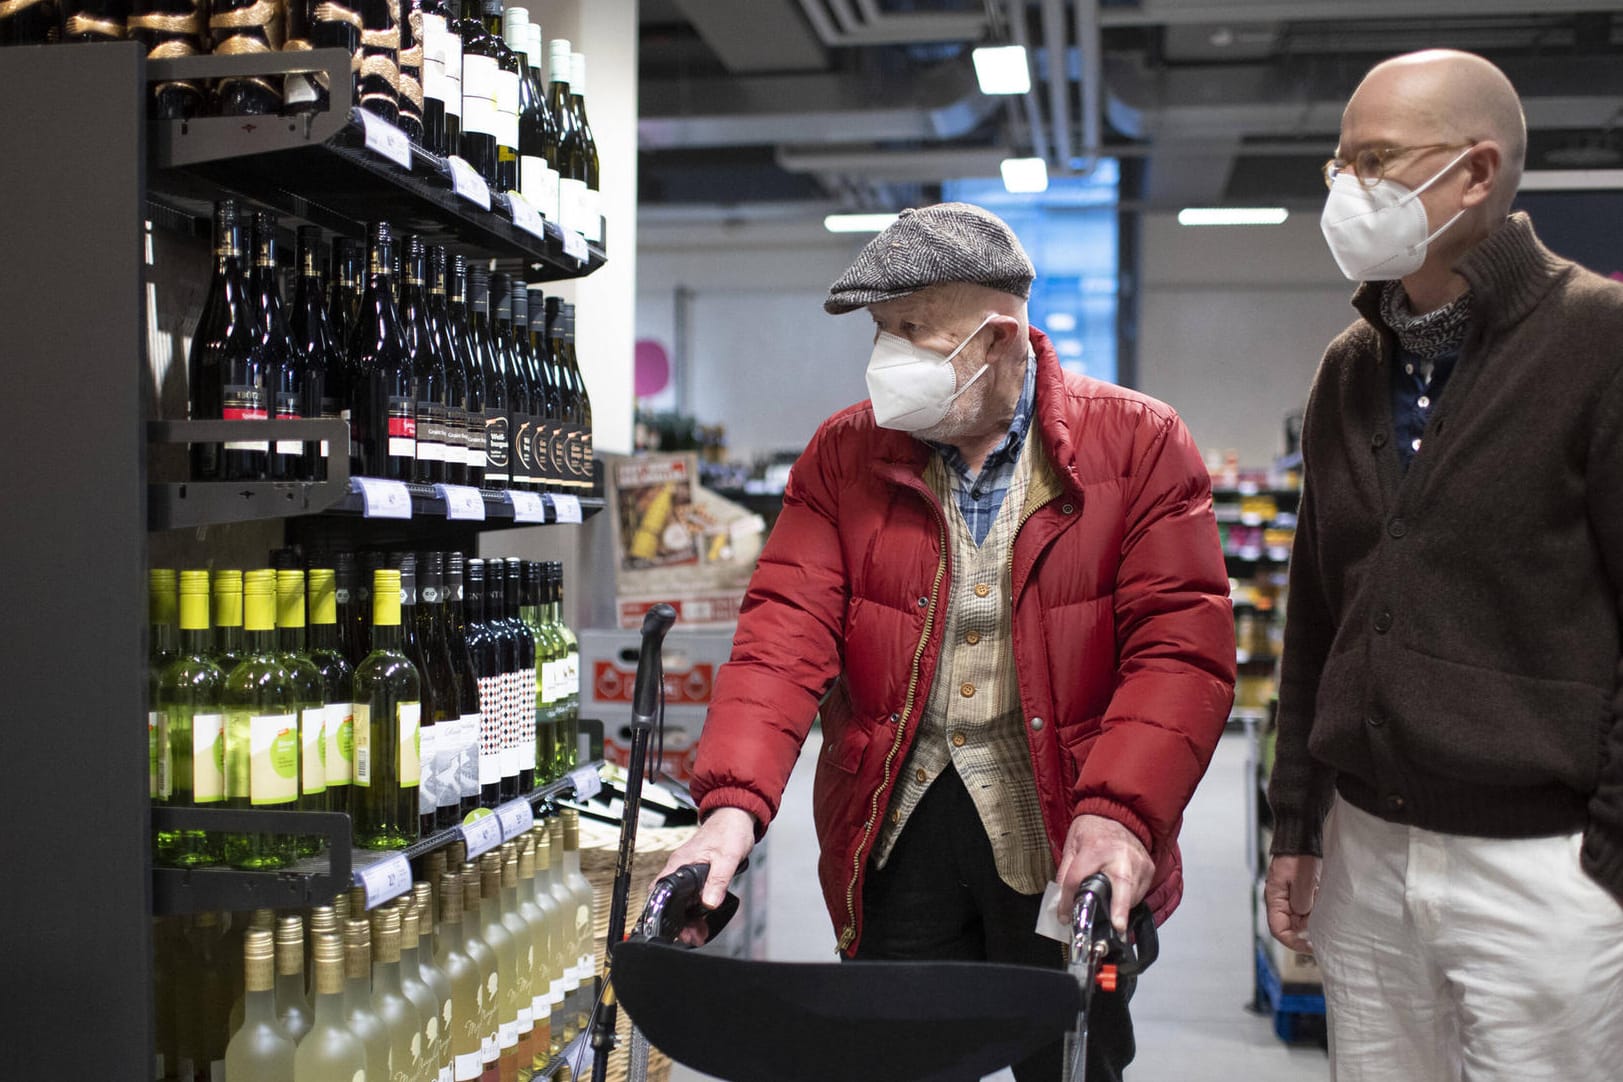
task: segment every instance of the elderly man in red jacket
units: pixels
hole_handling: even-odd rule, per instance
[[[1184,426],[1171,408],[1134,392],[1063,372],[1049,340],[1026,321],[1033,267],[1009,226],[979,207],[953,202],[902,213],[834,284],[824,307],[834,315],[866,307],[876,327],[867,377],[871,398],[825,421],[791,472],[780,517],[755,572],[699,745],[693,789],[704,824],[670,863],[709,862],[706,902],[716,905],[740,862],[769,826],[808,731],[820,713],[825,734],[813,799],[821,881],[842,954],[853,959],[955,959],[1061,967],[1063,949],[1034,932],[1046,883],[1058,879],[1064,914],[1081,879],[1102,869],[1113,880],[1115,925],[1143,898],[1164,919],[1182,895],[1177,841],[1183,810],[1207,765],[1231,706],[1235,656],[1228,586],[1204,466]],[[1087,1080],[1117,1079],[1134,1054],[1127,989],[1095,999]],[[1015,1067],[1016,1078],[1051,1081],[1060,1075],[1060,1044]]]

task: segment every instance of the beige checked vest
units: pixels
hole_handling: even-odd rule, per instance
[[[1000,879],[1022,894],[1040,894],[1055,873],[1031,768],[1011,639],[1012,609],[1010,565],[1014,538],[1029,509],[1035,509],[1059,492],[1059,482],[1050,467],[1035,432],[1025,442],[1005,499],[983,544],[977,546],[957,505],[956,475],[932,454],[923,477],[942,505],[952,549],[953,582],[946,609],[943,646],[919,730],[899,779],[875,850],[877,866],[884,867],[908,819],[931,784],[950,766],[956,769],[974,803],[991,845]]]

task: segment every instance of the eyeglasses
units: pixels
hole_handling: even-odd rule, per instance
[[[1476,145],[1474,140],[1461,143],[1435,143],[1410,146],[1366,148],[1358,152],[1351,163],[1338,158],[1332,158],[1324,163],[1322,170],[1327,187],[1333,187],[1334,182],[1342,173],[1351,171],[1363,187],[1372,188],[1382,179],[1391,163],[1404,156],[1418,152],[1442,149],[1462,149]]]

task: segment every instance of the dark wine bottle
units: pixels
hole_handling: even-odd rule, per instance
[[[457,769],[457,791],[460,801],[451,812],[441,811],[440,820],[442,828],[454,825],[480,805],[479,763],[481,724],[478,672],[469,646],[463,554],[451,553],[447,557],[446,572],[447,599],[445,615],[446,643],[451,665],[455,672],[460,716]]]
[[[416,556],[408,553],[391,555],[391,563],[398,563],[401,580],[401,651],[416,669],[420,677],[419,776],[417,813],[420,834],[434,831],[434,810],[437,797],[431,770],[441,732],[436,723],[441,714],[438,701],[444,685],[436,685],[428,665],[420,629],[419,601],[422,582]]]
[[[476,675],[479,704],[479,803],[481,807],[495,807],[499,802],[502,773],[501,751],[506,710],[501,677],[499,644],[486,618],[490,605],[485,560],[467,559],[465,574],[465,602],[469,656]],[[493,581],[501,576],[493,573]]]
[[[399,55],[401,36],[399,21],[399,0],[361,0],[360,9],[362,24],[359,106],[393,123],[399,119],[400,79]]]
[[[549,42],[549,74],[548,103],[555,122],[556,136],[549,157],[560,178],[559,205],[559,220],[562,227],[584,233],[586,163],[571,101],[570,85],[572,62],[571,43],[566,39],[554,39]]]
[[[529,346],[528,291],[523,280],[515,279],[510,288],[511,332],[509,351],[525,401],[524,413],[515,436],[513,453],[516,460],[522,460],[526,489],[540,491],[543,480],[541,460],[536,453],[536,440],[544,413],[545,401]]]
[[[472,343],[469,326],[470,314],[468,299],[468,271],[465,257],[458,255],[453,258],[448,306],[450,342],[455,358],[454,380],[460,380],[459,386],[466,415],[465,449],[468,485],[479,487],[484,481],[487,447],[484,416],[484,385],[481,358]]]
[[[461,15],[455,28],[462,46],[462,85],[463,105],[457,153],[493,187],[497,178],[497,138],[500,130],[496,101],[502,44],[485,29],[482,0],[462,0]]]
[[[453,342],[448,299],[449,271],[447,253],[443,247],[436,246],[430,250],[428,285],[429,289],[427,315],[429,337],[438,381],[438,405],[442,414],[445,440],[444,481],[459,485],[467,485],[468,439],[465,383]]]
[[[127,23],[128,35],[148,49],[148,58],[153,60],[196,55],[204,51],[205,9],[201,0],[134,0]],[[205,104],[204,87],[195,81],[165,81],[154,86],[150,105],[153,119],[184,119],[199,115]]]
[[[426,552],[418,555],[418,601],[415,613],[415,637],[425,686],[433,691],[432,706],[425,695],[423,725],[434,729],[433,756],[429,756],[429,741],[423,741],[422,775],[432,792],[420,798],[419,807],[425,834],[440,828],[441,821],[454,816],[461,799],[456,764],[461,748],[461,696],[445,636],[445,610],[444,553]]]
[[[60,0],[42,0],[14,8],[7,3],[0,11],[0,46],[58,44],[62,39],[64,13]]]
[[[497,798],[498,803],[516,797],[519,760],[517,734],[521,726],[518,645],[515,634],[506,619],[507,594],[505,561],[490,558],[486,563],[486,591],[485,624],[494,644],[493,657],[501,704],[499,747],[500,775]]]
[[[560,297],[548,297],[546,301],[547,331],[554,375],[558,382],[558,412],[557,423],[552,432],[552,456],[560,490],[565,493],[577,492],[576,478],[570,467],[571,436],[576,433],[579,414],[579,399],[569,370],[566,342],[566,305]]]
[[[274,214],[262,211],[254,213],[253,226],[254,259],[250,287],[255,307],[256,325],[266,366],[269,408],[275,421],[302,420],[301,399],[305,374],[305,359],[292,340],[282,306],[281,283],[276,254],[278,220]],[[269,477],[278,480],[306,479],[314,473],[304,456],[305,444],[297,439],[271,441],[269,457]]]
[[[600,161],[597,147],[587,116],[584,98],[586,91],[586,58],[581,52],[572,52],[571,104],[579,139],[585,171],[584,176],[583,210],[584,236],[589,242],[600,243],[603,238],[602,205],[600,185]]]
[[[419,0],[416,9],[421,15],[421,39],[423,50],[423,147],[442,158],[456,151],[462,105],[461,74],[461,43],[454,30],[455,15],[448,0]]]
[[[272,0],[211,0],[209,26],[212,52],[217,55],[230,56],[274,52],[281,36],[282,5]],[[229,116],[276,114],[282,107],[282,78],[273,76],[234,75],[220,79],[214,89],[216,112]]]
[[[340,418],[340,403],[348,396],[342,383],[346,370],[343,354],[332,332],[323,298],[323,284],[319,267],[320,228],[306,224],[298,229],[298,279],[289,321],[295,347],[304,357],[303,377],[300,390],[300,407],[303,417]],[[325,479],[332,450],[328,440],[305,444],[305,455],[313,479]]]
[[[410,480],[413,475],[416,438],[412,393],[412,373],[404,343],[391,281],[394,240],[388,222],[373,223],[368,253],[368,281],[349,348],[355,377],[351,399],[352,440],[359,448],[363,474],[395,480]]]
[[[302,115],[328,111],[330,103],[330,89],[322,78],[314,73],[288,73],[283,80],[282,112],[286,115]],[[286,31],[281,48],[282,52],[306,52],[315,49],[315,13],[318,5],[299,0],[285,0],[285,19]]]
[[[400,12],[399,33],[399,126],[413,144],[422,145],[424,133],[424,104],[423,69],[425,60],[421,0],[398,0]]]
[[[491,302],[493,310],[492,344],[499,357],[506,390],[508,425],[509,488],[526,490],[531,488],[527,462],[520,456],[519,441],[527,422],[528,398],[512,348],[511,292],[507,276],[494,273],[491,277]]]
[[[496,101],[499,125],[497,134],[498,152],[497,187],[504,192],[518,189],[519,181],[519,121],[521,109],[521,87],[526,66],[524,55],[524,41],[527,37],[528,11],[521,8],[504,8],[501,0],[483,0],[487,30],[498,39],[503,47],[500,57]]]
[[[123,40],[127,34],[128,0],[68,0],[64,5],[65,18],[62,41],[74,43],[93,43]]]
[[[541,26],[532,20],[526,27],[525,56],[525,76],[521,87],[519,149],[519,191],[546,220],[556,223],[558,219],[558,176],[548,157],[548,148],[556,139],[555,124],[547,101],[546,86],[542,72],[544,57]]]
[[[491,292],[487,270],[475,264],[469,268],[470,303],[472,311],[469,327],[469,340],[477,354],[482,374],[482,408],[486,433],[484,488],[505,490],[510,484],[510,418],[505,375],[500,354],[495,346],[490,324]]]
[[[373,610],[372,596],[376,571],[386,567],[385,554],[377,550],[366,550],[359,555],[355,594],[355,607],[358,611],[359,618],[352,646],[360,660],[351,660],[356,669],[371,651],[371,633]]]
[[[533,284],[528,287],[528,347],[534,370],[537,417],[534,431],[533,446],[537,473],[544,491],[557,491],[557,476],[551,455],[552,437],[558,418],[558,392],[546,335],[545,297],[539,285]]]
[[[432,484],[446,481],[445,469],[447,458],[446,416],[443,403],[446,374],[439,365],[428,314],[428,298],[426,290],[426,250],[420,238],[410,236],[405,243],[405,276],[400,295],[400,317],[406,352],[412,373],[412,393],[416,422],[416,439],[414,477],[418,482]]]
[[[354,719],[355,766],[351,787],[351,814],[356,845],[370,849],[403,849],[419,839],[417,786],[419,782],[418,731],[421,715],[421,683],[419,673],[402,652],[400,572],[381,568],[374,573],[373,592],[372,651],[356,671]]]
[[[363,578],[355,553],[344,551],[333,556],[335,572],[335,598],[338,611],[338,632],[341,651],[352,669],[366,655],[366,630],[369,614],[365,606],[370,596],[370,587],[362,591]]]
[[[317,48],[341,48],[352,57],[349,76],[351,92],[350,99],[354,105],[361,101],[360,80],[363,56],[362,51],[363,22],[360,12],[335,0],[288,0],[304,9],[303,21],[309,28],[312,44]],[[330,88],[322,86],[316,79],[321,108],[325,109],[330,99]]]
[[[580,490],[592,489],[594,483],[593,416],[590,398],[576,348],[576,310],[574,304],[566,304],[564,308],[565,318],[564,344],[566,355],[568,375],[573,387],[574,408],[573,421],[577,429],[575,442],[570,451],[571,472]]]
[[[242,269],[242,232],[237,203],[228,199],[216,204],[214,226],[215,270],[189,355],[190,417],[195,420],[229,420],[260,421],[268,419],[267,370]],[[199,480],[251,480],[266,476],[268,447],[263,439],[192,445],[192,473]]]
[[[536,643],[533,633],[521,617],[523,594],[523,560],[509,557],[506,562],[506,588],[504,620],[511,632],[515,646],[514,654],[516,695],[515,705],[516,723],[513,755],[516,760],[517,773],[513,791],[510,798],[531,791],[535,784],[535,749],[537,737],[537,717],[539,706],[539,690],[537,684]]]

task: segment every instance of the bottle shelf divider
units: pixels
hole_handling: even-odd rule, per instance
[[[162,530],[294,516],[320,512],[340,502],[350,491],[347,454],[333,454],[326,460],[328,477],[321,481],[214,481],[148,482],[148,529]],[[302,442],[326,442],[333,447],[348,447],[348,424],[341,420],[326,418],[302,420],[226,421],[151,421],[147,427],[148,441],[154,444],[210,443],[263,436],[268,440],[295,438]]]

